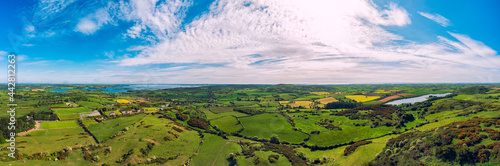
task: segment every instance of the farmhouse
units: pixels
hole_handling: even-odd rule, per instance
[[[118,115],[114,112],[112,112],[107,115],[112,116]]]
[[[66,106],[72,106],[71,103],[65,103]]]

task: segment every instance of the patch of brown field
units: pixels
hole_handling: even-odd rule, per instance
[[[140,100],[135,100],[141,102],[146,102],[144,103],[150,102],[144,99],[138,99]]]
[[[407,96],[416,95],[414,94],[405,94],[401,93],[396,95],[403,96]]]
[[[46,91],[43,89],[31,89],[31,91]]]
[[[500,88],[496,87],[492,87],[491,89],[500,90]]]
[[[143,139],[141,140],[147,141],[151,143],[153,143],[157,145],[159,145],[159,143],[151,139]]]
[[[325,104],[333,102],[338,102],[338,100],[332,97],[329,97],[325,98],[315,100],[318,101],[322,104]]]
[[[174,127],[181,129],[182,131],[186,131],[184,128],[176,125],[171,125]]]
[[[402,96],[399,95],[392,95],[394,96],[389,96],[379,100],[378,101],[382,102],[386,103],[385,102],[398,98]]]

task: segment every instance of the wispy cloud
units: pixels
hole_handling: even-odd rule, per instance
[[[95,13],[90,14],[83,18],[81,18],[75,28],[75,31],[77,31],[87,35],[93,34],[103,26],[111,22],[112,20],[110,15],[108,11],[111,6],[106,7],[98,9]]]
[[[422,12],[417,12],[421,15],[435,22],[444,27],[446,27],[450,26],[451,22],[446,18],[441,15],[437,14],[433,14]]]

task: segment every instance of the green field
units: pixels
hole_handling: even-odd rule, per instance
[[[119,131],[123,130],[125,127],[129,127],[132,124],[136,122],[145,116],[143,113],[142,115],[138,115],[127,117],[125,117],[109,120],[104,121],[100,123],[94,124],[89,125],[88,128],[95,137],[101,142],[105,140],[113,135]]]
[[[233,140],[226,140],[216,135],[208,134],[204,134],[204,141],[201,147],[198,155],[196,155],[190,163],[190,165],[197,166],[204,166],[208,165],[221,166],[229,165],[229,161],[227,161],[230,153],[236,153],[242,151],[241,147]]]
[[[61,121],[57,122],[42,122],[41,125],[42,129],[47,129],[62,128],[66,128],[79,127],[79,126],[76,121]]]
[[[34,131],[26,136],[20,136],[16,137],[16,146],[20,153],[31,154],[39,152],[55,152],[60,151],[64,149],[68,146],[83,145],[95,144],[96,143],[92,137],[88,135],[83,135],[80,133],[85,133],[84,129],[76,127],[78,128],[74,128],[54,129]],[[27,143],[19,143],[25,141]],[[2,145],[6,146],[7,144]]]
[[[260,114],[248,117],[239,118],[245,129],[239,134],[249,137],[253,137],[256,136],[260,138],[270,139],[273,134],[277,135],[281,141],[285,141],[291,143],[299,143],[303,141],[307,136],[306,134],[296,131],[292,130],[292,125],[287,122],[286,118],[281,115],[277,114],[271,114],[265,113],[267,114]]]
[[[74,108],[59,108],[53,109],[56,114],[74,114],[83,113],[92,112],[92,111],[86,108],[82,107],[78,107]]]
[[[213,126],[215,125],[221,130],[227,133],[232,133],[238,131],[242,128],[241,124],[238,124],[238,120],[233,116],[225,116],[220,118],[212,120],[210,122]]]
[[[395,127],[391,127],[381,126],[383,127],[370,128],[370,126],[358,126],[358,127],[350,125],[341,125],[342,129],[341,131],[337,130],[324,131],[319,134],[313,134],[307,143],[309,145],[330,146],[347,143],[363,139],[372,138],[384,135],[389,133],[393,131]]]

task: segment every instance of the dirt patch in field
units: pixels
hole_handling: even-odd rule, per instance
[[[496,87],[492,87],[491,89],[500,90],[500,88]]]
[[[387,102],[394,99],[401,97],[400,95],[394,95],[392,96],[386,97],[382,99],[378,100],[381,102]]]
[[[154,144],[159,145],[159,143],[151,139],[143,139],[141,140],[147,141]]]
[[[407,94],[401,93],[396,95],[403,96],[411,96],[416,94]]]

